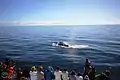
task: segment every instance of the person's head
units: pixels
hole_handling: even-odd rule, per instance
[[[67,70],[68,69],[63,69],[63,72],[66,72]]]
[[[67,71],[67,69],[63,69],[63,71]]]
[[[36,71],[36,67],[34,65],[31,69],[31,71]]]
[[[47,70],[52,71],[53,71],[53,67],[52,66],[48,66]]]
[[[42,65],[41,67],[40,65],[38,68],[38,71],[42,71],[43,69]]]
[[[87,60],[86,58],[86,63],[85,61],[86,65],[89,65],[91,63],[88,58]]]
[[[86,57],[86,62],[88,62],[89,61]]]
[[[75,71],[73,69],[71,72],[71,75],[76,75]]]
[[[58,65],[56,68],[56,71],[59,71],[60,69],[60,67]]]

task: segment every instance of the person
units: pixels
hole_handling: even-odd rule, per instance
[[[107,78],[107,80],[111,80],[110,77],[110,71],[109,70],[105,70],[105,74]]]
[[[61,80],[62,72],[61,72],[59,67],[56,67],[56,71],[54,72],[55,80]]]
[[[83,76],[85,76],[85,75],[90,73],[92,69],[92,66],[88,65],[87,64],[84,68],[84,72]]]
[[[8,73],[4,71],[3,71],[0,76],[1,77],[0,80],[8,80],[9,78],[8,77]]]
[[[88,73],[88,76],[90,80],[95,80],[95,75],[96,71],[95,68],[90,67],[90,69]]]
[[[48,66],[47,71],[46,69],[44,73],[45,79],[46,80],[50,80],[54,79],[54,77],[53,68],[50,66]]]
[[[69,80],[77,80],[75,71],[73,71],[70,73]]]
[[[102,73],[95,76],[96,79],[94,80],[111,80],[110,77],[110,71],[108,70],[103,71]]]
[[[13,79],[15,75],[15,72],[12,66],[10,66],[7,68],[8,78],[9,79]]]
[[[79,72],[76,77],[76,80],[83,80],[83,77],[81,73]]]
[[[86,59],[85,64],[85,66],[89,65],[90,67],[91,63],[89,59]]]
[[[37,72],[35,67],[34,65],[31,69],[30,74],[30,79],[33,80],[37,80]]]
[[[90,80],[88,75],[86,74],[85,73],[84,80]]]
[[[68,73],[67,69],[63,69],[62,74],[62,80],[69,80]]]
[[[29,68],[27,66],[23,69],[22,76],[23,77],[27,78],[25,79],[30,79]]]
[[[15,79],[20,80],[22,76],[22,73],[21,68],[18,68],[17,72],[16,70],[17,76],[16,75],[17,78]]]
[[[8,67],[10,63],[10,59],[8,58],[5,59],[5,63]]]
[[[39,66],[37,72],[37,80],[45,80],[44,76],[44,72],[43,71],[42,72],[43,68],[42,66]]]
[[[89,59],[86,59],[84,67],[84,72],[83,76],[85,76],[86,73],[87,75],[89,71],[92,66],[91,65],[91,61],[90,63]]]

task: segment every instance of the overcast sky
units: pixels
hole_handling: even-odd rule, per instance
[[[53,24],[61,25],[59,24],[66,25],[82,25],[99,24],[120,24],[120,0],[0,0],[0,24],[3,25],[49,25]]]

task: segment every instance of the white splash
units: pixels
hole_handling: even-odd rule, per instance
[[[76,48],[75,49],[79,48],[77,49],[85,48],[89,48],[89,46],[87,45],[82,45],[84,44],[80,45],[74,44],[70,44],[67,42],[63,42],[68,45],[70,46],[68,47],[64,46],[60,46],[56,43],[52,43],[52,46],[55,46],[65,48],[74,48],[72,49]]]
[[[69,48],[88,48],[90,46],[86,45],[70,45]]]

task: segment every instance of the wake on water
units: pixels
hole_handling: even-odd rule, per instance
[[[53,45],[51,46],[56,46],[64,48],[69,48],[78,49],[85,48],[89,48],[89,46],[87,45],[81,45],[75,44],[71,44],[67,42],[63,42],[68,45],[70,45],[68,47],[64,46],[60,46],[56,43],[55,42],[51,44]]]

